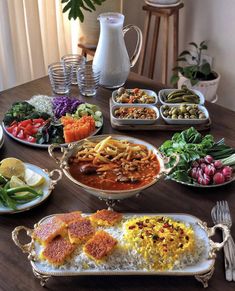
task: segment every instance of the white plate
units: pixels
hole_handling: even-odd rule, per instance
[[[145,0],[145,2],[146,4],[154,7],[163,8],[175,7],[182,3],[182,2],[181,0],[176,3],[172,4],[158,4],[151,1]]]
[[[207,122],[209,118],[209,114],[207,110],[204,106],[200,105],[197,105],[200,110],[205,114],[206,118],[204,119],[176,119],[166,118],[163,114],[163,106],[165,106],[166,105],[162,105],[160,108],[160,112],[161,116],[166,123],[169,124],[179,124],[188,125],[199,124],[203,124]],[[179,107],[183,104],[182,103],[180,104],[176,104],[174,105],[170,104],[172,105],[167,104],[170,108],[173,107]]]
[[[3,129],[1,125],[0,126],[0,149],[2,147],[4,142],[4,138]]]
[[[159,97],[160,102],[165,105],[172,105],[185,104],[187,103],[169,103],[165,102],[165,95],[167,95],[172,92],[175,91],[176,91],[176,92],[180,90],[181,89],[163,89],[161,90],[160,90],[158,95]],[[199,104],[195,104],[197,105],[204,105],[205,101],[205,98],[203,94],[199,91],[194,89],[189,89],[192,91],[197,95],[199,96]],[[189,102],[186,104],[194,104],[196,103],[191,103]]]
[[[7,131],[5,126],[3,122],[2,121],[2,126],[4,130],[4,131],[8,136],[17,141],[23,144],[30,146],[39,148],[43,148],[47,149],[50,145],[51,144],[43,144],[31,143],[27,141],[19,139],[20,138],[15,137],[10,133]],[[95,135],[99,132],[103,125],[103,118],[102,120],[102,126],[98,128],[94,129],[96,130],[89,136],[91,136]],[[60,145],[65,146],[68,144],[65,143]]]
[[[132,104],[132,106],[122,104],[124,105],[115,105],[111,107],[110,114],[113,121],[118,123],[121,124],[128,124],[126,125],[135,124],[133,125],[140,124],[152,124],[156,122],[159,117],[159,110],[155,106],[147,104]],[[117,109],[122,107],[127,108],[133,107],[148,108],[149,108],[154,110],[156,114],[156,118],[154,119],[138,119],[116,118],[114,114],[114,111]]]
[[[1,124],[0,127],[0,144],[3,138],[3,130]]]
[[[119,90],[116,90],[112,92],[112,100],[115,106],[116,105],[125,105],[132,106],[137,104],[139,105],[146,105],[146,103],[136,103],[136,104],[122,103],[116,102],[115,97],[117,95],[117,91]],[[148,103],[148,105],[156,105],[158,101],[158,99],[157,95],[154,91],[146,89],[139,88],[139,89],[145,91],[147,95],[152,96],[155,98],[155,102],[153,103]],[[132,89],[125,89],[128,90],[134,90]]]
[[[215,260],[211,258],[209,254],[210,250],[210,240],[207,233],[200,224],[202,222],[196,217],[191,215],[185,214],[172,214],[152,213],[136,214],[128,213],[123,215],[126,218],[138,217],[147,215],[148,216],[160,216],[162,215],[170,217],[178,221],[181,221],[185,223],[190,224],[193,226],[195,233],[197,237],[203,240],[205,251],[202,255],[199,261],[194,265],[190,265],[182,269],[175,270],[157,271],[142,270],[128,269],[125,268],[121,269],[115,269],[97,270],[96,268],[76,270],[75,266],[70,263],[67,269],[61,269],[48,265],[37,259],[31,262],[33,269],[37,272],[41,274],[55,276],[68,276],[91,275],[158,275],[185,276],[190,275],[203,274],[211,270],[215,262]],[[45,222],[53,216],[47,216],[38,223],[40,224]],[[35,250],[37,256],[40,252],[40,248],[35,244]]]
[[[49,173],[47,170],[44,170],[37,166],[32,164],[26,163],[24,163],[25,167],[41,175],[45,178],[44,184],[38,189],[42,189],[43,193],[43,195],[27,203],[17,206],[17,210],[14,210],[10,208],[4,207],[1,203],[0,206],[0,214],[16,213],[26,211],[40,204],[49,197],[56,184],[62,177],[62,173],[61,171],[56,169]],[[56,173],[58,174],[58,178],[54,179],[51,177]]]

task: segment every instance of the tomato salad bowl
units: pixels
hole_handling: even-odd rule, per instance
[[[169,158],[164,157],[154,146],[142,140],[126,136],[113,134],[115,135],[107,135],[93,136],[73,144],[69,144],[67,148],[64,148],[57,144],[50,145],[48,149],[49,155],[53,158],[63,171],[66,176],[74,183],[82,188],[87,192],[107,202],[128,198],[137,195],[145,189],[153,185],[162,177],[168,174],[172,169],[179,161],[179,157],[176,155],[174,166],[172,168],[168,168]],[[131,160],[129,155],[128,165],[129,165],[133,171],[133,165],[136,161],[140,164],[144,160],[146,161],[144,166],[150,169],[153,168],[154,163],[158,164],[157,170],[151,174],[142,175],[147,172],[145,167],[140,175],[146,177],[144,184],[134,178],[135,173],[132,176],[131,180],[127,180],[127,178],[120,173],[126,172],[116,168],[113,164],[122,153],[118,153],[112,157],[112,162],[110,165],[113,174],[106,177],[104,172],[88,173],[89,178],[84,179],[80,179],[78,174],[72,171],[71,160],[77,162],[79,150],[82,153],[89,151],[89,144],[93,145],[95,149],[99,152],[100,149],[105,147],[109,150],[114,150],[115,149],[114,145],[120,146],[122,149],[125,145],[128,150],[137,150],[140,146],[142,153],[145,149],[147,153],[144,158],[135,159]],[[99,176],[108,178],[103,180],[108,182],[108,179],[113,179],[113,182],[110,182],[107,188],[105,184],[99,185]],[[107,163],[96,171],[107,169],[108,161],[104,161]],[[59,158],[58,151],[56,154],[56,149],[60,148],[62,154]],[[81,174],[84,164],[76,170]],[[126,163],[123,157],[120,162],[121,166]],[[153,160],[147,161],[147,155]],[[91,157],[92,153],[88,156]],[[96,182],[96,176],[98,177]],[[136,172],[138,172],[137,167]]]

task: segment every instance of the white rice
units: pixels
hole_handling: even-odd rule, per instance
[[[51,116],[53,116],[53,110],[52,99],[54,98],[46,95],[34,95],[27,101],[28,103],[35,107],[36,111],[42,112],[46,112],[47,113]]]
[[[81,246],[77,248],[72,257],[69,261],[59,267],[55,267],[45,261],[40,261],[40,265],[44,271],[50,272],[63,271],[73,272],[80,271],[138,271],[149,271],[149,264],[145,260],[142,255],[138,253],[135,249],[128,248],[124,248],[125,241],[124,238],[124,227],[114,227],[108,227],[102,228],[111,235],[118,240],[118,245],[112,254],[108,256],[104,262],[98,263],[89,258],[83,251]],[[180,260],[176,261],[173,270],[179,270],[183,269],[188,266],[192,266],[203,260],[205,258],[207,250],[207,246],[205,245],[205,241],[201,238],[196,236],[195,240],[196,246],[195,248],[196,250],[194,254],[185,253],[185,254],[181,256]],[[35,250],[38,255],[42,249],[40,245],[36,243],[35,246]],[[197,233],[196,229],[200,226],[195,225],[191,225],[196,234]],[[157,271],[155,270],[150,270],[151,271]]]

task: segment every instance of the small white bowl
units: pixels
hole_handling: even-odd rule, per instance
[[[163,89],[159,91],[159,99],[162,104],[167,105],[174,105],[183,104],[181,103],[169,103],[165,102],[165,96],[174,91],[176,91],[176,92],[180,90],[181,89]],[[199,91],[194,89],[189,89],[191,90],[197,95],[198,95],[200,100],[199,104],[196,105],[203,105],[205,102],[205,98],[203,94]],[[196,103],[192,103],[188,102],[187,104],[194,104]],[[187,103],[182,103],[185,104]]]
[[[147,95],[152,96],[155,98],[155,102],[153,103],[138,103],[134,104],[126,103],[120,103],[115,100],[116,95],[118,90],[113,91],[112,96],[112,100],[115,106],[116,105],[127,105],[132,106],[137,104],[140,105],[147,105],[145,104],[152,105],[156,105],[158,101],[158,99],[157,95],[154,91],[145,89],[141,89],[140,87],[140,90],[143,90]],[[125,89],[128,90],[134,90],[132,89]]]
[[[115,105],[111,107],[111,113],[110,111],[111,117],[115,122],[116,122],[120,124],[128,124],[128,125],[132,124],[136,125],[137,124],[152,124],[156,122],[156,121],[159,117],[159,110],[155,106],[147,104],[137,104],[127,105],[121,104],[123,105]],[[129,119],[119,118],[115,117],[114,111],[119,108],[121,108],[122,107],[127,108],[134,107],[145,108],[149,108],[154,110],[156,114],[156,118],[154,119]]]
[[[201,105],[197,105],[200,110],[205,114],[206,118],[204,119],[176,119],[166,118],[163,114],[163,106],[164,106],[163,104],[160,108],[160,112],[161,116],[166,123],[169,124],[178,124],[189,125],[198,124],[202,124],[207,122],[209,118],[209,114],[206,108],[207,107],[205,107]],[[183,104],[179,104],[175,105],[171,104],[172,105],[166,104],[170,107],[179,107]],[[192,105],[190,104],[184,104],[187,105]]]

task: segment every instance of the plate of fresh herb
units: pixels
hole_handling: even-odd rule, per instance
[[[160,151],[166,156],[170,157],[174,154],[180,155],[180,160],[176,167],[170,172],[167,178],[182,184],[195,187],[216,187],[228,184],[235,180],[235,175],[234,171],[235,163],[235,148],[226,145],[223,138],[216,142],[211,134],[203,136],[193,127],[190,128],[179,133],[175,133],[170,140],[165,141],[160,147]],[[174,162],[173,159],[170,163]]]

